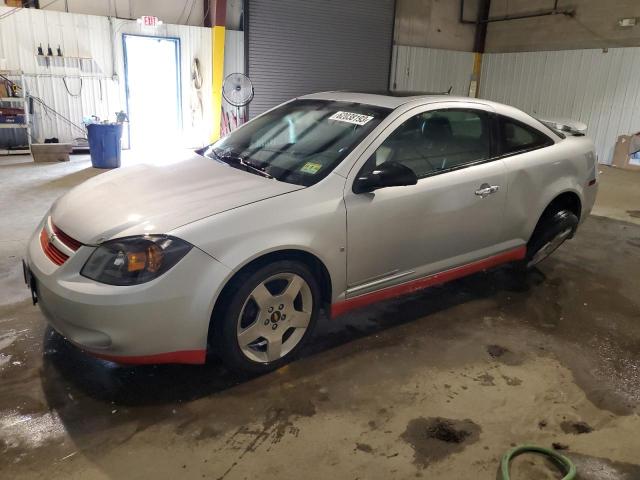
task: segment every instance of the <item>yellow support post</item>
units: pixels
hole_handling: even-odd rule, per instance
[[[479,96],[479,86],[481,74],[482,57],[482,53],[476,52],[475,51],[474,56],[473,72],[472,70],[471,80],[469,88],[469,97],[476,98]]]
[[[224,62],[225,40],[225,25],[217,25],[212,27],[212,97],[213,121],[211,139],[212,142],[218,140],[220,137],[222,114],[222,87],[224,76]]]

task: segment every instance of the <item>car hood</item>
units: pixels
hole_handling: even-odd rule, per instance
[[[166,233],[178,227],[200,219],[245,205],[304,188],[242,171],[211,159],[197,156],[185,161],[166,165],[151,165],[143,164],[113,171],[96,176],[73,189],[56,201],[51,211],[53,223],[68,235],[85,244],[96,244],[109,239],[140,234]]]

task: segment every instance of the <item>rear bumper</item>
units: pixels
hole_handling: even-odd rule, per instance
[[[39,237],[40,227],[29,242],[26,261],[35,280],[38,304],[51,326],[71,342],[93,355],[115,362],[131,364],[166,363],[204,363],[209,325],[215,295],[228,273],[228,269],[201,250],[194,248],[168,272],[153,281],[133,286],[115,286],[102,284],[81,276],[79,272],[95,247],[82,246],[62,265],[57,265],[45,255]]]
[[[594,206],[598,190],[599,184],[599,179],[596,179],[596,182],[593,184],[585,187],[583,193],[583,200],[582,211],[580,217],[580,224],[582,224],[590,214]]]

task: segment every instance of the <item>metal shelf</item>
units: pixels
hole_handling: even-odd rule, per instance
[[[0,155],[18,155],[31,154],[30,149],[6,149],[0,148]]]
[[[56,54],[54,55],[42,55],[36,54],[36,57],[42,58],[55,59],[61,59],[82,60],[93,60],[93,57],[71,56],[65,56],[67,55],[60,56]]]
[[[0,155],[6,155],[29,154],[31,142],[31,120],[28,109],[28,101],[26,97],[26,86],[23,73],[20,71],[0,71],[4,77],[8,77],[21,87],[22,97],[0,97],[0,102],[5,102],[22,103],[24,107],[25,123],[0,123],[0,129],[5,129],[20,130],[25,132],[27,148],[21,148],[18,144],[14,149],[13,147],[7,148],[7,145],[0,145]]]

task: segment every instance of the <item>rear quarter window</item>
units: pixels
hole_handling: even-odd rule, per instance
[[[536,129],[514,119],[502,116],[498,116],[498,146],[500,155],[506,155],[524,152],[546,147],[554,144],[554,141],[548,136]]]

